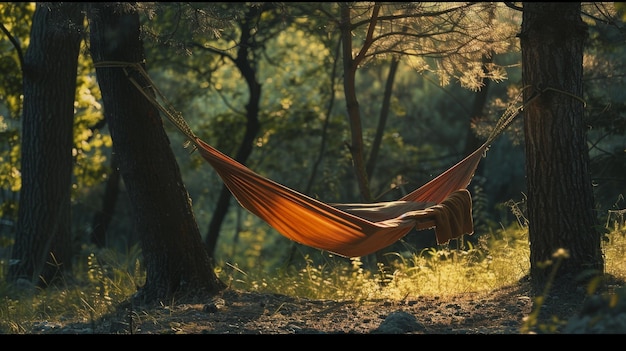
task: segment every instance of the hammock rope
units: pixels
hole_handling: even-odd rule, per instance
[[[299,243],[347,257],[356,257],[368,255],[394,243],[414,228],[418,230],[433,228],[439,245],[466,234],[473,234],[472,205],[471,196],[467,188],[478,165],[492,142],[512,123],[523,107],[514,108],[510,105],[491,132],[486,142],[471,154],[432,180],[396,201],[364,204],[327,204],[259,175],[197,137],[182,116],[158,89],[143,67],[142,63],[133,63],[109,61],[96,63],[96,67],[120,67],[135,87],[179,129],[214,169],[240,205],[263,220],[284,236]]]

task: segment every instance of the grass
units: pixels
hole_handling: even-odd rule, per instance
[[[408,296],[433,295],[443,296],[471,292],[487,292],[500,287],[514,284],[529,271],[529,249],[526,229],[507,228],[483,235],[475,245],[467,243],[463,250],[442,247],[426,250],[418,254],[391,254],[393,263],[390,269],[366,269],[360,259],[338,260],[331,257],[322,263],[316,263],[309,256],[301,267],[280,267],[270,271],[263,267],[255,266],[240,267],[235,264],[220,263],[216,268],[217,275],[232,288],[251,292],[274,293],[317,299],[350,300],[391,299],[402,299]],[[27,334],[38,322],[45,321],[62,325],[68,321],[88,323],[114,310],[117,305],[132,295],[145,279],[145,273],[139,266],[140,251],[136,248],[124,253],[119,253],[109,250],[96,251],[85,248],[82,258],[76,263],[73,280],[60,287],[53,287],[28,296],[0,280],[0,295],[3,300],[0,304],[0,334]],[[626,229],[615,227],[608,236],[609,240],[603,244],[606,260],[606,272],[620,278],[626,278],[626,263],[623,258],[626,251]],[[7,262],[0,262],[0,273],[4,276]]]
[[[308,257],[304,267],[300,268],[288,267],[275,269],[273,275],[269,276],[265,267],[244,269],[231,266],[224,278],[233,288],[250,291],[278,293],[316,299],[352,300],[375,299],[401,299],[408,296],[432,295],[436,294],[440,296],[479,291],[487,291],[516,282],[528,272],[529,264],[529,251],[526,230],[504,230],[493,235],[484,235],[475,246],[468,243],[466,250],[452,249],[445,246],[426,250],[418,254],[411,255],[391,254],[393,263],[390,269],[369,270],[364,268],[363,262],[358,258],[348,261],[331,259],[321,264],[316,264]]]

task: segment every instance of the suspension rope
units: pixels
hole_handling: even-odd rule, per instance
[[[93,64],[96,67],[118,67],[122,68],[125,74],[131,82],[139,91],[145,97],[156,107],[165,114],[166,118],[184,134],[188,139],[183,147],[188,147],[191,141],[194,145],[194,150],[197,137],[192,130],[183,117],[181,113],[177,111],[164,95],[156,86],[144,68],[141,63],[134,63],[114,61],[104,61]],[[144,83],[143,86],[138,80],[139,77]]]
[[[519,94],[515,98],[513,102],[509,104],[509,105],[503,114],[496,123],[496,125],[488,137],[486,143],[490,144],[510,125],[520,112],[533,101],[547,91],[551,91],[563,94],[573,98],[579,101],[586,107],[586,101],[580,97],[565,91],[551,87],[545,87],[541,83],[534,87],[528,85],[522,88]],[[534,92],[522,106],[514,107],[514,106],[522,97],[525,90],[533,87]]]

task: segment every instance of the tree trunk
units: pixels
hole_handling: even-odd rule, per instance
[[[102,248],[106,246],[106,233],[114,213],[119,193],[120,175],[116,159],[115,154],[112,154],[111,159],[111,171],[107,180],[103,196],[102,208],[94,216],[92,225],[91,242],[99,248]]]
[[[83,24],[80,3],[47,3],[37,5],[33,20],[30,43],[24,58],[24,104],[22,138],[22,186],[19,205],[16,238],[11,257],[18,262],[9,267],[9,282],[23,279],[42,287],[52,283],[62,272],[71,272],[71,190],[74,102],[77,77],[77,65]]]
[[[523,84],[534,89],[525,89],[525,101],[531,101],[524,110],[524,117],[530,251],[530,276],[534,286],[544,285],[552,271],[557,268],[556,278],[565,278],[563,282],[572,282],[586,273],[604,273],[604,261],[601,249],[601,235],[595,227],[599,224],[594,212],[594,201],[589,171],[589,157],[583,120],[582,83],[583,44],[586,38],[586,27],[581,18],[581,3],[526,3],[524,5],[521,39]],[[562,260],[553,256],[560,249],[565,249],[569,257]],[[549,262],[559,262],[560,268],[553,264],[544,269],[544,263]],[[536,99],[529,100],[533,92],[540,92]]]
[[[393,86],[395,78],[400,61],[399,57],[393,57],[391,61],[383,95],[383,99],[379,115],[379,119],[374,139],[373,140],[369,156],[366,163],[366,172],[368,179],[372,179],[376,166],[379,152],[381,147],[385,129],[389,114],[392,95],[393,97]]]
[[[384,91],[382,104],[375,136],[373,141],[368,159],[366,165],[366,173],[369,179],[373,178],[374,171],[376,166],[378,155],[382,142],[387,120],[389,115],[390,103],[393,92],[393,86],[395,78],[400,61],[398,57],[393,57],[391,61]],[[389,259],[386,259],[385,253],[389,252],[389,247],[375,252],[375,262],[383,264],[383,269],[388,269],[391,263]]]
[[[354,59],[352,55],[352,34],[351,11],[350,5],[346,4],[341,4],[341,21],[340,25],[341,31],[341,38],[343,46],[343,82],[347,111],[350,122],[351,132],[351,139],[350,150],[352,157],[353,165],[357,179],[361,197],[363,202],[372,202],[372,198],[369,186],[368,176],[366,172],[361,117],[358,100],[356,94],[356,73],[358,66],[369,46],[372,42],[367,42],[363,45],[362,52]],[[376,5],[373,11],[371,27],[374,26],[380,5]]]
[[[135,224],[139,235],[146,272],[146,282],[140,292],[145,302],[153,302],[184,294],[204,292],[212,294],[224,287],[215,274],[208,255],[203,245],[187,191],[183,184],[179,168],[172,151],[157,108],[150,103],[131,82],[120,67],[99,66],[98,62],[109,61],[136,63],[144,61],[143,44],[140,38],[140,26],[138,14],[132,6],[107,3],[90,6],[89,16],[91,32],[91,50],[93,59],[97,66],[97,78],[102,93],[105,115],[113,141],[113,150],[118,160],[120,172],[128,192]]]
[[[248,86],[249,92],[249,98],[246,108],[246,117],[247,123],[244,137],[234,159],[243,164],[245,164],[252,151],[254,142],[259,131],[260,125],[258,117],[261,93],[261,86],[256,77],[255,64],[250,59],[250,48],[257,47],[254,43],[253,29],[257,22],[260,15],[260,8],[252,6],[249,10],[241,24],[241,43],[238,48],[237,56],[235,60],[235,64],[242,74]],[[211,220],[206,238],[207,250],[211,258],[214,259],[217,242],[221,226],[227,213],[232,195],[226,186],[223,185],[216,208]]]

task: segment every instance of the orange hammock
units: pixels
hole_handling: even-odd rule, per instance
[[[466,190],[481,159],[491,143],[512,121],[519,110],[511,112],[501,118],[487,141],[474,152],[440,175],[421,187],[396,201],[366,204],[326,204],[264,177],[256,173],[198,138],[191,130],[180,114],[169,105],[167,109],[156,98],[167,101],[153,83],[141,65],[121,62],[102,62],[96,66],[122,67],[131,81],[198,149],[203,158],[213,167],[241,206],[262,219],[284,236],[296,242],[347,257],[358,257],[373,253],[396,242],[414,228],[421,230],[434,227],[438,244],[442,244],[466,234],[473,234],[472,205],[470,193]],[[149,85],[141,86],[127,69],[137,71]]]
[[[485,144],[469,156],[433,180],[397,201],[367,204],[326,204],[259,175],[196,137],[193,142],[197,145],[201,155],[214,168],[238,202],[245,208],[265,221],[284,236],[296,242],[347,257],[356,257],[370,254],[392,244],[404,236],[413,228],[424,229],[435,227],[437,242],[441,244],[465,234],[473,234],[473,227],[470,194],[465,188],[469,183],[487,145]]]

